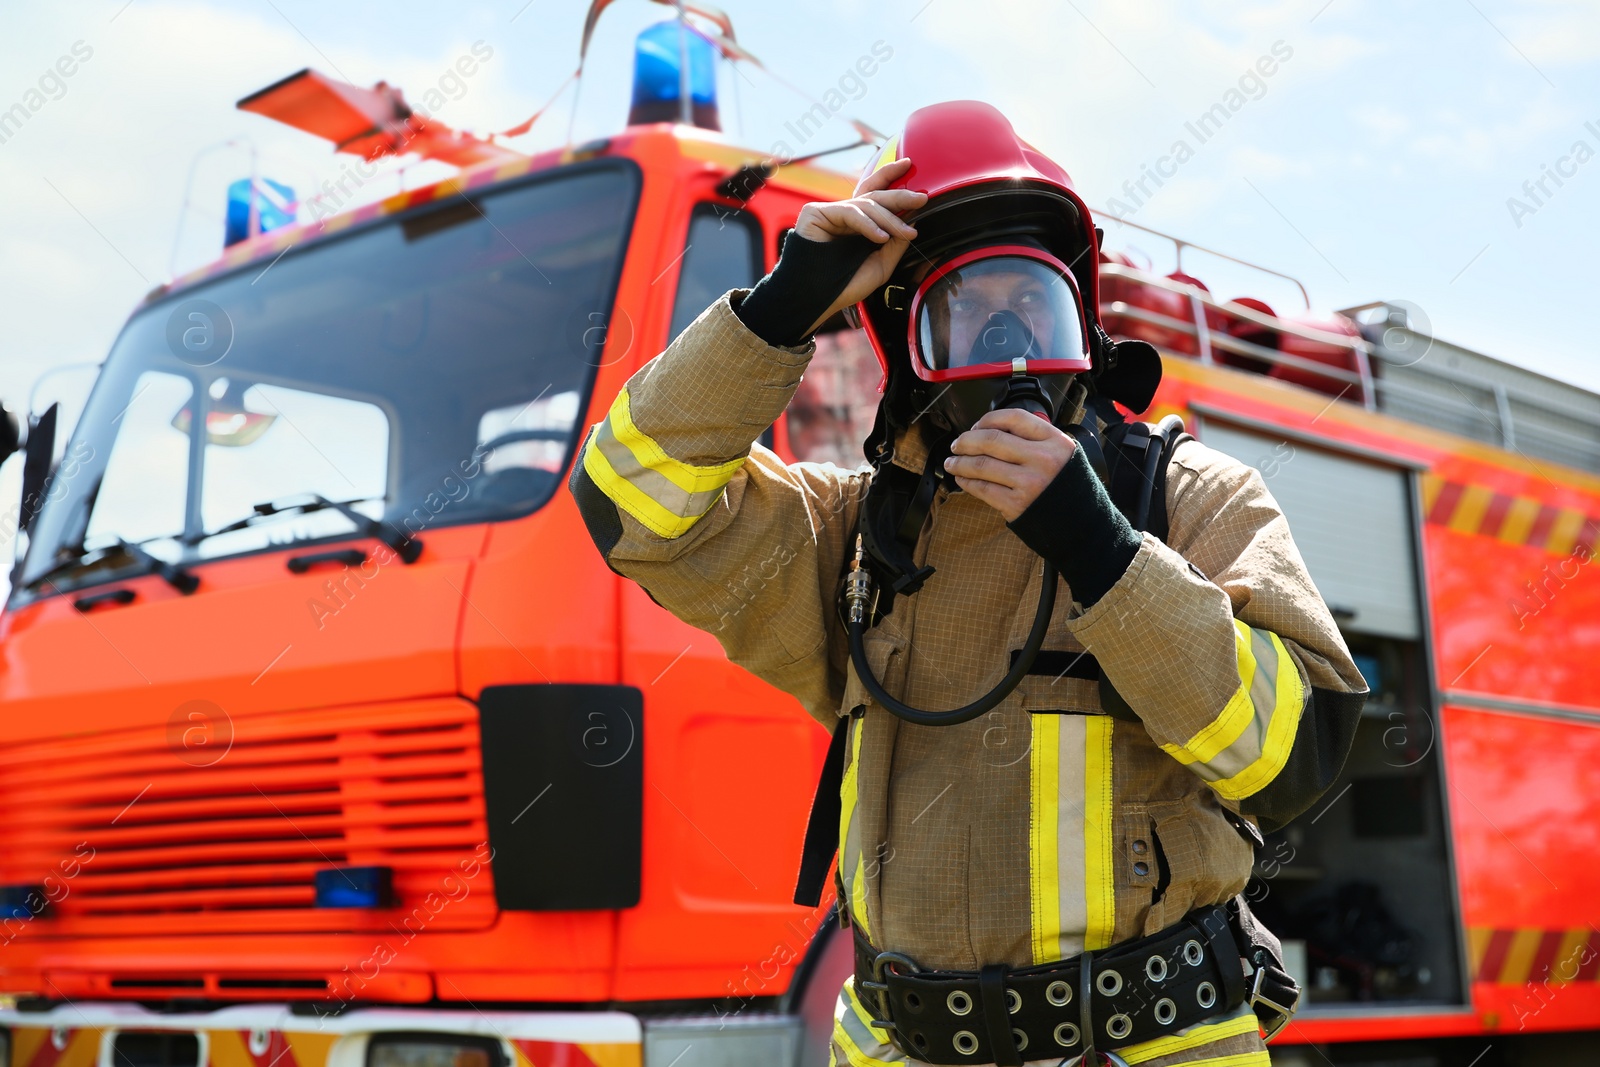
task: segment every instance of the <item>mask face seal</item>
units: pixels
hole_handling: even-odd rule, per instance
[[[1030,380],[1044,403],[1027,407],[1052,418],[1074,375],[1091,369],[1088,329],[1076,283],[1064,264],[1043,250],[1023,245],[999,245],[968,251],[930,272],[919,285],[909,307],[908,338],[912,369],[936,397],[934,407],[953,428],[961,431],[996,406]]]
[[[1076,283],[1063,263],[1041,250],[1019,245],[977,249],[957,257],[933,271],[920,283],[911,303],[909,346],[916,374],[930,383],[1011,375],[1019,358],[1026,362],[1029,374],[1074,373],[1090,370],[1089,340]]]

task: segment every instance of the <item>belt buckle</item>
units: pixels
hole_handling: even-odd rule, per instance
[[[1256,968],[1248,1000],[1253,1010],[1256,1005],[1263,1005],[1277,1014],[1277,1019],[1269,1026],[1263,1025],[1265,1039],[1269,1041],[1285,1028],[1294,1016],[1304,996],[1303,991],[1298,991],[1292,1004],[1285,1007],[1261,993],[1261,989],[1266,973],[1266,968],[1258,965]]]
[[[891,963],[901,964],[911,973],[918,973],[921,969],[914,960],[900,953],[885,951],[877,954],[872,965],[873,980],[861,982],[860,986],[876,997],[879,1018],[870,1019],[870,1025],[878,1027],[893,1035],[897,1029],[891,1017],[888,995],[888,985],[884,979],[886,970]]]
[[[1091,1053],[1081,1054],[1071,1063],[1070,1067],[1129,1067],[1127,1061],[1114,1052],[1095,1050]],[[1092,1055],[1096,1058],[1093,1062],[1084,1060],[1087,1055]]]

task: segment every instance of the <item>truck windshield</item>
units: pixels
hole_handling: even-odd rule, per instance
[[[552,498],[571,453],[605,338],[638,192],[638,171],[630,161],[612,160],[570,168],[466,199],[456,197],[266,259],[210,283],[189,287],[136,313],[115,343],[34,526],[17,592],[28,596],[120,575],[138,554],[106,549],[132,542],[160,561],[192,563],[293,542],[351,535],[366,516],[407,536],[438,525],[499,520],[529,513]],[[320,498],[350,505],[308,507]]]

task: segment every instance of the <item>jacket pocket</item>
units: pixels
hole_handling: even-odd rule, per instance
[[[1222,902],[1241,892],[1249,877],[1254,852],[1227,820],[1219,804],[1207,789],[1179,799],[1149,803],[1148,809],[1153,822],[1153,850],[1159,847],[1160,857],[1153,865],[1161,891],[1152,904],[1143,932],[1148,935],[1170,926],[1196,907]]]

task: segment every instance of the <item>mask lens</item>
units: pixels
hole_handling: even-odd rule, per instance
[[[993,364],[997,373],[1009,373],[1014,359],[1039,360],[1080,359],[1083,355],[1081,316],[1076,291],[1056,269],[1044,262],[1021,256],[1003,255],[969,262],[940,276],[924,293],[918,313],[918,356],[929,370],[944,371]]]

